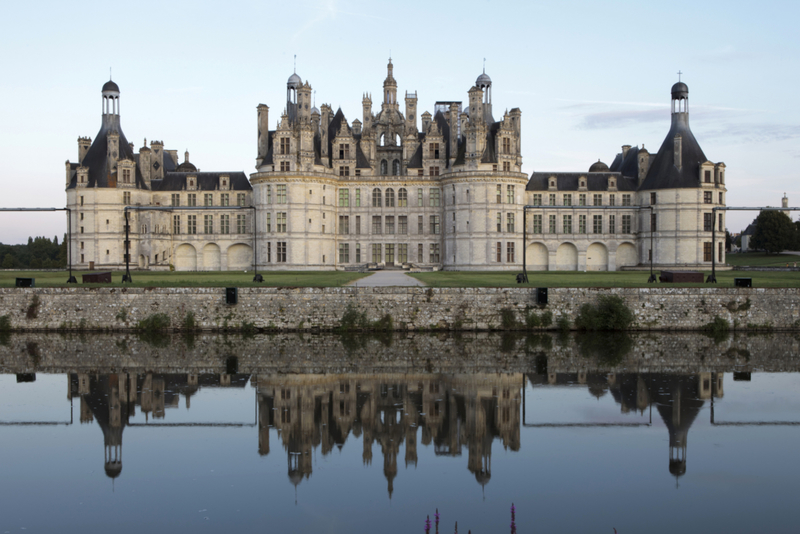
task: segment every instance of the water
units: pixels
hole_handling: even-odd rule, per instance
[[[796,459],[800,436],[800,354],[796,338],[781,335],[712,339],[694,333],[616,338],[486,335],[340,338],[331,336],[180,337],[157,340],[125,336],[13,336],[0,339],[0,519],[0,532],[171,532],[423,532],[425,518],[440,510],[440,532],[484,532],[509,531],[511,502],[515,503],[518,532],[796,532],[800,471]]]

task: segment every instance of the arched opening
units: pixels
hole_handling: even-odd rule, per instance
[[[251,246],[244,244],[234,244],[229,247],[227,251],[227,270],[249,270],[253,264],[253,254]]]
[[[380,174],[383,175],[387,175],[388,173],[388,164],[387,160],[382,160],[380,166]]]
[[[203,270],[208,271],[216,271],[220,270],[221,260],[221,255],[219,246],[213,243],[209,243],[203,249]]]
[[[571,243],[563,243],[558,247],[556,257],[557,270],[574,271],[578,269],[578,255],[577,248]]]
[[[386,134],[384,133],[382,133],[379,138],[379,146],[385,146]]]
[[[604,271],[608,270],[608,250],[602,243],[593,243],[587,248],[586,263],[586,271]]]
[[[546,271],[549,269],[549,252],[545,245],[541,243],[533,243],[528,245],[526,253],[527,270]]]
[[[400,175],[400,168],[401,168],[399,159],[398,161],[396,158],[393,162],[392,173],[392,175],[396,176]]]
[[[395,193],[393,189],[389,187],[386,191],[385,196],[385,207],[394,207],[395,205]]]
[[[636,249],[632,243],[623,243],[618,248],[616,254],[616,265],[617,269],[627,266],[634,266],[638,264],[638,259]]]
[[[382,198],[381,191],[378,187],[373,189],[372,198],[372,206],[375,207],[381,207],[382,203]]]
[[[197,270],[197,256],[196,249],[191,244],[183,244],[178,246],[175,252],[175,269],[178,271],[193,271]]]

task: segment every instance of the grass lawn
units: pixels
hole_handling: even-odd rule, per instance
[[[744,253],[726,254],[726,260],[729,265],[736,266],[765,267],[785,267],[787,263],[791,266],[796,262],[800,262],[800,256],[788,254],[768,254],[761,252],[746,252]]]
[[[753,287],[800,287],[800,272],[764,272],[718,271],[716,275],[718,284],[678,284],[662,283],[648,284],[649,271],[589,272],[568,272],[560,271],[554,272],[528,271],[529,284],[516,284],[516,272],[465,272],[440,271],[408,274],[431,287],[655,287],[734,287],[733,278],[748,277],[752,278]]]
[[[245,273],[240,271],[224,272],[170,272],[132,271],[133,284],[125,284],[126,287],[276,287],[337,287],[367,275],[368,273],[333,271],[277,271],[261,272],[264,279],[264,283],[256,283],[252,281],[254,274],[250,272]],[[89,271],[72,271],[79,284],[65,284],[69,274],[65,271],[0,271],[0,287],[14,287],[16,277],[35,278],[35,287],[119,287],[123,285],[121,281],[124,271],[116,271],[112,273],[112,284],[81,284],[81,276]]]

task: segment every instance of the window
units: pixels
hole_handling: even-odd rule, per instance
[[[205,234],[209,234],[213,233],[213,216],[211,215],[204,215],[204,232]]]
[[[398,204],[397,202],[398,207],[407,207],[408,205],[408,194],[406,189],[401,187],[398,191]]]
[[[586,199],[587,195],[585,194],[579,194],[579,205],[582,206],[586,206]]]
[[[424,170],[420,168],[420,169],[417,170],[417,174],[420,178],[421,177],[424,175]]]
[[[594,234],[598,234],[602,233],[602,215],[593,215],[593,232]]]
[[[229,194],[225,193],[224,193],[220,195],[220,204],[221,206],[226,207],[230,205],[229,202]]]
[[[238,234],[242,234],[246,233],[246,216],[242,214],[238,214],[240,215],[237,215],[237,232]]]
[[[653,193],[650,193],[650,203],[651,205],[655,205],[657,201],[657,197],[655,192],[651,192]]]
[[[510,204],[514,204],[515,202],[514,187],[513,185],[507,185],[507,196],[506,203]]]
[[[718,199],[719,204],[723,204],[723,194],[721,191],[718,195],[719,201]]]
[[[355,207],[361,207],[361,189],[356,189],[355,194]]]
[[[267,204],[272,204],[272,187],[271,185],[267,185],[266,188]]]
[[[424,204],[423,195],[423,189],[418,187],[417,192],[418,201],[417,206],[421,208]]]
[[[549,233],[554,234],[556,233],[556,216],[555,214],[551,214],[550,216],[549,214]]]
[[[131,203],[131,197],[130,192],[124,192],[123,195],[123,204],[128,205],[132,204]],[[81,202],[81,206],[84,205],[84,198],[82,195],[80,198]]]
[[[131,183],[131,170],[129,169],[123,169],[122,172],[123,183]]]
[[[391,235],[395,234],[395,220],[394,216],[386,216],[385,221],[385,233]]]
[[[718,230],[722,231],[725,227],[723,223],[723,216],[721,212],[719,215],[718,213],[718,219],[719,223],[717,229],[718,227]]]
[[[507,232],[512,233],[515,231],[515,214],[513,213],[507,213],[506,222]]]
[[[503,171],[506,172],[510,172],[511,170],[511,166],[510,162],[506,161],[504,161],[503,164]]]
[[[562,225],[563,223],[562,229],[563,233],[567,233],[568,234],[572,233],[573,229],[572,228],[572,215],[564,215],[563,218]]]
[[[417,257],[419,262],[424,262],[424,249],[423,244],[418,244],[418,248],[417,253],[418,251],[418,255]]]
[[[429,146],[430,153],[430,157],[434,159],[440,159],[439,143],[430,143]]]
[[[432,166],[429,168],[429,172],[430,176],[439,176],[439,167],[437,166]]]
[[[401,165],[399,160],[396,159],[393,161],[393,165],[392,170],[393,170],[392,174],[396,176],[401,174],[400,173],[401,169]],[[436,169],[436,175],[438,175],[438,166]]]
[[[226,214],[220,216],[220,234],[230,234],[230,216]]]
[[[268,213],[266,215],[266,232],[271,233],[272,231],[271,219],[271,215],[272,214]]]
[[[622,197],[622,206],[631,206],[631,194],[623,194]]]
[[[339,222],[338,233],[341,235],[345,235],[349,234],[349,216],[339,216]]]
[[[586,215],[579,215],[578,224],[578,232],[582,234],[584,234],[588,231],[586,227],[587,223],[586,219],[587,219]]]
[[[630,215],[622,215],[622,233],[628,234],[632,233],[632,216]]]
[[[554,206],[556,205],[556,194],[549,194],[549,205]]]
[[[437,243],[431,243],[430,246],[430,260],[429,258],[430,263],[440,263],[440,245]]]
[[[496,203],[502,203],[502,186],[501,184],[497,184],[496,189]]]
[[[615,200],[615,196],[614,194],[610,194],[609,197],[609,206],[614,206],[616,205]]]
[[[81,221],[84,220],[84,214],[82,211],[80,214],[80,219]]]
[[[652,233],[657,231],[657,216],[655,213],[651,214],[651,225],[650,229]]]
[[[713,214],[711,213],[705,213],[703,214],[704,218],[704,231],[708,232],[712,232],[713,220]]]
[[[724,261],[723,260],[723,245],[720,241],[720,243],[718,243],[718,257],[717,261],[720,262]]]
[[[355,175],[356,177],[360,177],[361,175],[361,171],[360,169],[356,169],[355,171]]]
[[[540,234],[542,233],[542,215],[540,214],[536,214],[534,215],[533,216],[533,233]]]
[[[349,170],[349,166],[340,166],[339,169],[339,176],[342,177],[346,177],[350,175]]]
[[[440,207],[440,190],[437,188],[431,188],[429,192],[429,205],[432,207]]]
[[[176,206],[180,206],[180,194],[172,194],[171,197],[171,206],[176,207]]]
[[[401,235],[406,235],[408,232],[408,216],[398,216],[398,229],[397,233]]]
[[[572,194],[564,194],[563,197],[563,205],[566,206],[571,206],[572,204]]]
[[[440,232],[440,217],[438,216],[430,216],[430,230],[431,234],[438,235]]]
[[[209,207],[209,206],[213,206],[213,194],[205,194],[204,197],[204,206]]]
[[[616,216],[614,215],[609,215],[609,227],[608,232],[612,234],[617,232],[616,231],[616,226],[615,224],[616,220]]]
[[[349,243],[339,243],[339,263],[349,263]]]
[[[339,144],[339,159],[349,159],[350,157],[349,153],[350,151],[349,149],[350,145],[346,143],[343,143]]]
[[[172,230],[173,234],[179,234],[181,233],[180,228],[180,215],[173,215],[173,226]]]
[[[502,263],[502,243],[497,241],[496,246],[496,255],[495,253],[496,258],[496,262],[500,263],[501,261]]]
[[[704,242],[703,245],[703,261],[707,262],[711,262],[713,258],[712,257],[712,246],[711,242]]]
[[[381,207],[382,203],[382,197],[381,190],[378,188],[374,188],[372,194],[372,207]]]
[[[709,170],[705,170],[704,173],[704,182],[707,183],[711,183],[711,171]]]
[[[277,242],[276,247],[276,262],[285,263],[287,260],[287,242]]]
[[[339,207],[349,207],[349,190],[347,189],[340,189],[339,192]]]
[[[533,197],[533,205],[540,206],[542,205],[542,195],[540,194],[534,194]]]
[[[394,244],[386,244],[385,247],[385,262],[388,264],[393,264],[394,262]]]
[[[704,203],[707,204],[712,204],[713,202],[713,193],[710,191],[705,191],[704,194]]]
[[[373,216],[372,219],[372,234],[375,235],[379,235],[382,233],[381,228],[381,216]]]
[[[357,263],[361,263],[362,259],[361,258],[361,244],[356,242],[355,247],[355,262]]]
[[[399,263],[408,263],[408,244],[397,244],[397,259]]]
[[[502,141],[502,153],[505,154],[510,154],[511,152],[511,146],[510,139],[508,138],[503,138]]]
[[[497,232],[502,232],[502,214],[503,213],[499,212],[497,213],[496,222]]]
[[[196,207],[196,194],[192,193],[189,193],[187,197],[187,205],[190,207]]]
[[[355,221],[355,234],[360,236],[361,232],[361,216],[356,216]]]
[[[276,187],[276,202],[279,204],[287,204],[287,184],[277,184]]]
[[[193,235],[197,233],[196,230],[196,215],[188,215],[187,220],[187,233]]]
[[[380,244],[372,244],[372,263],[379,263],[382,261],[381,246]]]
[[[280,138],[280,154],[282,155],[286,155],[290,154],[290,139],[287,137],[284,137]]]
[[[512,263],[515,261],[514,256],[514,243],[512,242],[508,242],[507,245],[507,254],[506,261],[510,263]]]
[[[380,174],[383,175],[387,175],[388,173],[388,164],[386,160],[382,160],[380,166]]]
[[[395,203],[395,193],[393,189],[389,187],[386,191],[385,198],[385,207],[394,207]]]
[[[596,206],[602,206],[602,194],[594,194],[593,197],[593,205]]]
[[[131,203],[130,202],[130,193],[123,193],[123,202],[127,204]],[[80,205],[83,206],[84,204],[84,196],[80,196]],[[128,198],[127,199],[127,200],[124,199]]]
[[[280,212],[276,214],[276,232],[287,232],[287,212]]]

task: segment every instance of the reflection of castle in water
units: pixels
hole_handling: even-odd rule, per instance
[[[587,387],[590,393],[598,399],[609,392],[620,406],[623,414],[638,410],[641,414],[649,407],[654,405],[669,431],[669,472],[677,477],[685,474],[688,431],[707,399],[724,397],[723,374],[706,372],[693,375],[679,375],[659,373],[616,373],[607,374],[585,373],[551,373],[526,375],[532,386],[557,385]]]
[[[433,444],[436,455],[459,456],[465,447],[468,452],[468,468],[482,486],[491,478],[492,441],[497,438],[508,448],[515,451],[520,447],[520,412],[522,375],[518,374],[450,376],[422,375],[417,377],[409,375],[359,378],[344,375],[339,377],[302,375],[258,378],[259,430],[259,453],[269,454],[269,428],[276,427],[288,456],[288,476],[295,486],[312,473],[312,448],[319,446],[323,455],[344,444],[349,434],[363,439],[363,463],[372,464],[373,446],[376,442],[380,447],[390,497],[398,470],[397,462],[401,444],[405,445],[404,465],[417,464],[417,440],[426,446]]]
[[[95,419],[103,431],[104,441],[104,465],[106,474],[112,478],[118,477],[122,469],[122,435],[124,428],[135,414],[137,404],[147,419],[163,419],[167,408],[177,408],[181,395],[185,398],[186,408],[190,408],[191,398],[201,387],[244,387],[250,375],[209,374],[205,375],[191,374],[156,374],[150,373],[137,375],[125,373],[113,374],[70,374],[68,398],[80,397],[80,423],[90,423]]]

